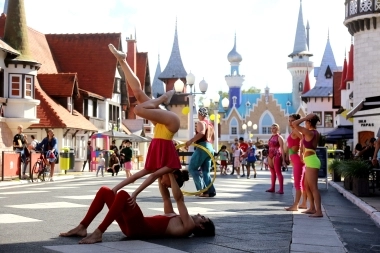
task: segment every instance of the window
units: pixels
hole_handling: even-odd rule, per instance
[[[230,123],[230,131],[232,135],[235,135],[239,133],[237,131],[238,127],[238,122],[236,118],[233,118]]]
[[[120,93],[120,78],[115,78],[114,85],[114,89],[113,93]]]
[[[93,100],[89,99],[87,100],[88,102],[88,112],[87,116],[92,117],[93,117]]]
[[[231,133],[232,135],[236,135],[237,133],[237,127],[231,127]]]
[[[11,75],[10,78],[10,87],[11,85],[10,93],[10,97],[16,97],[21,98],[21,92],[22,86],[21,79],[21,75]]]
[[[316,123],[318,124],[316,125],[322,125],[322,112],[318,111],[316,112],[312,112],[315,114],[319,117],[320,121]]]
[[[262,127],[262,134],[267,134],[268,132],[267,131],[267,127]]]
[[[33,80],[31,76],[25,76],[25,81],[24,79],[25,85],[25,90],[24,97],[27,98],[32,98],[32,96]]]
[[[303,83],[301,82],[299,82],[299,92],[302,92],[303,90]]]
[[[324,115],[324,121],[325,127],[333,127],[333,112],[325,112]]]
[[[113,105],[110,104],[109,107],[109,119],[110,123],[117,123],[117,122],[119,118],[119,106]]]
[[[271,132],[271,126],[263,126],[262,129],[262,134],[270,134]]]
[[[145,119],[143,119],[144,124],[149,124],[149,120]]]
[[[97,109],[98,105],[97,101],[99,100],[95,99],[93,101],[93,106],[92,110],[93,108],[93,112],[92,116],[98,118],[98,111]]]
[[[72,97],[68,97],[67,100],[67,108],[70,113],[72,113],[73,108],[72,107]]]

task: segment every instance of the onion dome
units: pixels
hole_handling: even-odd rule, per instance
[[[228,61],[231,63],[240,63],[242,61],[242,57],[236,50],[236,33],[235,35],[234,46],[232,50],[229,53],[227,57]]]

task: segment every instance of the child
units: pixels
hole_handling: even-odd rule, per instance
[[[98,165],[96,175],[97,178],[98,176],[99,170],[101,170],[101,174],[103,178],[104,176],[105,160],[105,158],[103,158],[103,153],[100,153],[99,156]]]
[[[233,152],[234,162],[233,166],[236,168],[237,176],[237,178],[240,178],[240,169],[242,157],[241,158],[242,152],[242,151],[239,143],[236,143]]]
[[[229,154],[227,150],[225,145],[223,145],[218,153],[218,154],[220,161],[221,165],[220,170],[220,174],[222,175],[226,175],[226,171],[227,167]]]

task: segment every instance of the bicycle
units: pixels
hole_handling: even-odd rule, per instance
[[[36,153],[40,153],[40,156],[32,167],[31,166],[30,176],[32,183],[34,180],[34,174],[37,174],[36,181],[39,179],[42,181],[45,181],[45,174],[48,173],[46,161],[45,163],[45,156],[43,152],[36,151]],[[42,175],[42,179],[40,178]]]

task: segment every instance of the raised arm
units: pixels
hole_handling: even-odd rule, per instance
[[[161,184],[161,178],[163,177],[159,177],[158,180],[159,189],[163,200],[164,208],[164,212],[165,214],[174,213],[174,211],[170,197],[169,189]]]
[[[170,173],[169,175],[173,197],[175,199],[180,216],[184,227],[183,235],[185,235],[191,231],[195,228],[195,224],[193,219],[192,218],[189,214],[187,208],[185,204],[183,195],[179,187],[173,174],[174,173]]]
[[[296,120],[292,122],[292,126],[297,130],[302,133],[305,138],[307,136],[309,140],[308,140],[309,142],[311,138],[312,140],[313,135],[313,131],[311,131],[304,127],[300,126],[301,123],[305,121],[309,120],[313,118],[315,114],[308,114],[307,116],[300,119]]]

